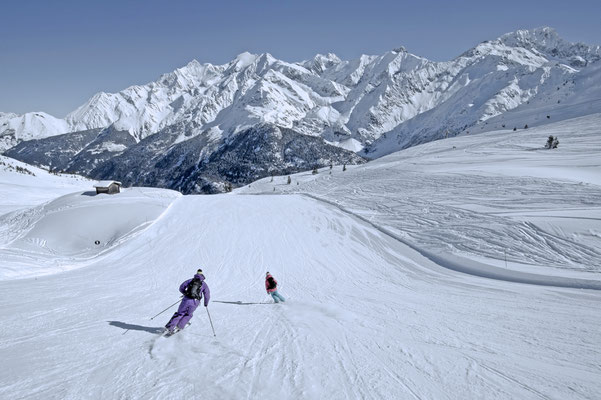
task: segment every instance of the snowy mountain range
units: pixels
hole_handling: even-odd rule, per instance
[[[195,61],[148,84],[133,86],[115,94],[99,93],[62,120],[43,113],[0,114],[0,144],[8,156],[30,163],[98,178],[116,178],[127,184],[143,184],[178,189],[188,193],[221,191],[227,182],[238,185],[272,174],[284,174],[327,164],[358,163],[405,148],[445,137],[503,129],[520,129],[601,111],[601,51],[599,47],[564,41],[551,27],[512,32],[492,41],[486,41],[449,62],[434,62],[409,53],[402,47],[378,56],[362,56],[357,60],[344,61],[333,54],[319,55],[308,61],[290,63],[276,59],[269,54],[254,55],[244,52],[225,65],[201,64]]]

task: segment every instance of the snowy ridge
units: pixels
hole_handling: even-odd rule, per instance
[[[66,121],[61,119],[56,118],[46,113],[40,112],[33,112],[20,115],[9,113],[0,113],[0,150],[12,147],[21,141],[43,138],[65,133],[72,131],[72,129]]]
[[[569,60],[571,65],[575,67],[581,67],[597,61],[601,59],[601,49],[599,45],[595,46],[590,46],[580,43],[571,43],[564,40],[560,37],[554,29],[548,27],[544,27],[533,30],[521,30],[503,35],[498,41],[510,46],[514,47],[535,48],[540,54],[550,55],[555,58],[565,60]]]
[[[138,140],[142,139],[149,134],[156,132],[165,126],[177,120],[195,103],[194,96],[202,95],[205,87],[212,84],[219,72],[221,67],[209,64],[201,65],[195,60],[184,67],[162,76],[158,81],[145,85],[133,86],[115,94],[99,93],[94,96],[86,103],[68,115],[66,119],[74,131],[98,128],[105,128],[112,124],[119,130],[129,131]]]

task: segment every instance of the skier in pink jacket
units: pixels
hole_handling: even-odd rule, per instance
[[[279,301],[285,302],[285,298],[277,292],[277,282],[269,272],[267,272],[266,275],[265,285],[267,293],[271,295],[275,302],[275,303],[279,303]]]

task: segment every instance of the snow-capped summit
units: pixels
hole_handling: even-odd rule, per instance
[[[317,54],[313,59],[300,62],[304,67],[318,74],[320,74],[326,70],[334,65],[341,63],[342,61],[339,57],[332,53],[328,53],[327,55]]]
[[[56,118],[44,112],[31,112],[25,114],[19,115],[12,113],[0,113],[0,151],[13,146],[19,142],[34,139],[47,137],[69,132],[71,128],[68,123],[64,120]]]
[[[177,69],[171,73],[163,74],[156,83],[174,89],[192,89],[201,86],[206,86],[212,83],[215,78],[221,73],[223,72],[223,67],[213,65],[209,63],[201,64],[197,60],[193,60],[185,66]]]
[[[235,58],[230,64],[230,68],[233,68],[236,72],[248,66],[256,61],[260,56],[248,52],[244,52],[235,57]],[[265,59],[272,58],[270,54],[265,54],[261,56]]]
[[[76,110],[68,115],[66,119],[71,126],[73,131],[78,131],[96,128],[105,128],[113,124],[119,130],[127,131],[138,141],[155,132],[169,124],[173,123],[195,103],[194,98],[202,94],[205,88],[211,86],[220,76],[224,68],[207,64],[201,64],[194,60],[185,66],[167,74],[162,75],[157,81],[144,85],[136,85],[114,94],[98,93]]]
[[[601,57],[601,51],[600,46],[591,46],[581,43],[571,43],[561,38],[557,32],[552,28],[548,27],[543,27],[531,30],[520,30],[503,35],[497,41],[512,47],[522,47],[528,49],[533,49],[542,54],[555,58],[564,60],[575,61],[575,66],[583,66],[598,61]]]

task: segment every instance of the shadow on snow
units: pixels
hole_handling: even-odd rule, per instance
[[[212,302],[219,303],[221,303],[239,305],[252,305],[269,304],[273,304],[273,303],[249,302],[233,301],[216,301],[216,300]]]
[[[162,332],[163,332],[164,328],[162,327],[150,327],[131,324],[126,323],[118,321],[107,321],[111,326],[115,326],[122,329],[129,330],[133,330],[142,331],[154,334],[158,334]]]

